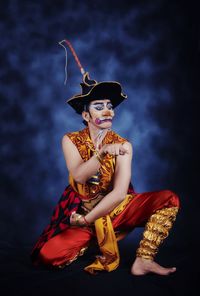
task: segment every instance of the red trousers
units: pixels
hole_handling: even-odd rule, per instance
[[[134,229],[135,227],[145,225],[145,224],[153,213],[158,210],[167,207],[180,207],[179,197],[173,192],[169,190],[164,190],[156,192],[136,193],[135,196],[121,213],[112,221],[114,230],[119,230],[121,229],[130,231]],[[44,264],[56,266],[63,265],[72,262],[79,254],[81,249],[89,246],[90,241],[94,235],[90,229],[73,226],[58,234],[53,237],[48,241],[47,241],[41,249],[39,255],[40,259]]]

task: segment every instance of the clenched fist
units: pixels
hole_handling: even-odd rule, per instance
[[[103,156],[108,153],[109,154],[113,156],[124,155],[125,153],[129,153],[129,151],[126,146],[125,144],[124,147],[122,143],[119,144],[105,144],[99,151],[100,156]]]
[[[71,216],[70,217],[70,225],[75,226],[85,226],[87,225],[84,219],[83,215],[77,214],[76,212],[72,212]]]

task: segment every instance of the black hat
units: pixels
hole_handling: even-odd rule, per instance
[[[83,82],[79,84],[81,85],[82,93],[80,94],[75,95],[71,98],[66,101],[72,108],[74,108],[77,113],[80,114],[84,111],[84,106],[90,102],[94,100],[99,100],[108,99],[111,101],[114,108],[120,104],[123,100],[127,98],[128,97],[124,94],[122,92],[121,84],[115,81],[108,81],[98,82],[95,80],[91,80],[89,77],[89,73],[84,70],[73,48],[68,40],[64,40],[59,43],[59,44],[63,46],[66,49],[63,45],[63,41],[64,42],[68,45],[72,52],[83,76]]]
[[[66,102],[71,106],[71,107],[75,109],[78,114],[81,114],[84,110],[84,106],[91,101],[95,100],[99,100],[108,99],[111,101],[114,108],[120,104],[123,100],[127,98],[127,96],[126,95],[122,93],[122,89],[120,83],[114,81],[98,82],[94,80],[90,80],[88,72],[83,75],[83,83],[80,83],[82,89],[82,93],[80,94],[75,95]]]

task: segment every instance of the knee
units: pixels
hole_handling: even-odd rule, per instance
[[[52,264],[53,260],[55,259],[55,255],[54,255],[49,251],[47,246],[45,245],[47,244],[45,244],[40,251],[39,256],[41,261],[46,264]]]
[[[180,199],[178,195],[174,192],[170,190],[166,190],[164,191],[166,196],[169,200],[170,204],[172,207],[176,207],[180,208]]]

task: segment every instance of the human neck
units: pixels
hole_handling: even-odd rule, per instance
[[[95,148],[99,149],[100,148],[99,146],[102,142],[107,133],[108,129],[107,128],[103,128],[103,129],[97,127],[89,123],[88,126],[90,134],[91,139],[95,147]]]

